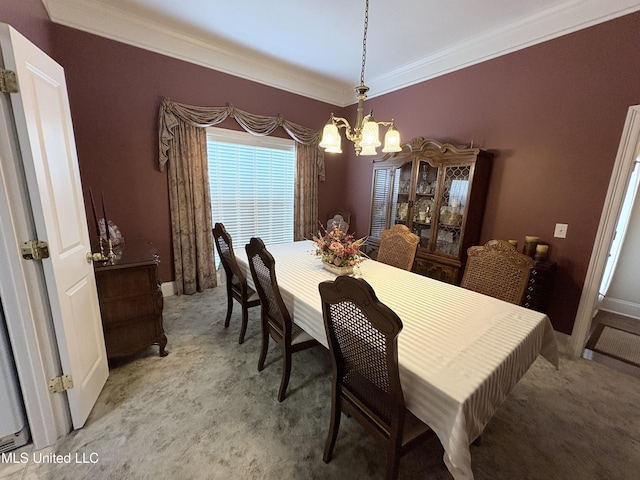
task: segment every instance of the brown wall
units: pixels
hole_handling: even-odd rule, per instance
[[[49,54],[65,69],[90,232],[95,232],[93,216],[90,209],[89,187],[97,198],[103,191],[109,216],[119,227],[126,240],[138,238],[151,240],[158,248],[161,260],[160,275],[165,282],[173,279],[167,174],[158,170],[157,124],[158,110],[164,97],[183,103],[198,105],[222,106],[228,103],[251,113],[270,115],[282,114],[286,119],[311,128],[322,128],[332,110],[340,111],[330,105],[140,49],[46,21],[46,13],[39,0],[24,0],[25,9],[0,7],[0,20],[21,26],[22,33],[43,48],[52,49],[42,38],[43,26],[52,33],[54,52]],[[341,185],[327,180],[319,186],[319,195],[325,200],[339,195]],[[339,159],[329,158],[326,162],[326,178],[341,178]],[[230,120],[219,126],[234,129],[241,129],[234,121]],[[331,206],[321,202],[319,207],[323,216]],[[286,137],[284,130],[275,132]]]
[[[524,235],[537,235],[550,244],[550,257],[560,265],[550,315],[556,329],[567,333],[571,331],[628,105],[640,104],[640,59],[636,53],[640,40],[640,13],[636,13],[367,101],[379,120],[393,117],[405,140],[418,135],[458,144],[473,143],[496,153],[481,241],[493,238],[516,238],[522,242]],[[105,194],[110,215],[126,237],[151,239],[160,249],[162,280],[173,280],[167,184],[166,174],[159,172],[157,165],[157,114],[162,98],[199,105],[219,106],[229,103],[249,112],[267,115],[283,114],[285,118],[305,126],[321,128],[331,111],[351,117],[353,108],[341,112],[336,107],[47,22],[42,4],[37,0],[0,2],[0,21],[12,24],[65,67],[86,200],[89,188]],[[367,233],[370,210],[371,165],[366,157],[355,158],[345,141],[343,156],[326,155],[327,181],[320,185],[320,219],[334,206],[343,205],[353,212],[352,227],[359,236]],[[553,238],[554,223],[569,223],[568,236],[563,240]],[[231,121],[222,126],[239,128]]]
[[[52,38],[51,34],[52,26],[47,13],[41,1],[35,0],[0,0],[0,22],[5,23],[10,25],[46,53],[52,56]]]
[[[525,235],[536,235],[550,244],[550,256],[559,266],[554,296],[549,314],[556,330],[571,332],[628,106],[640,103],[640,13],[636,13],[507,55],[368,101],[367,109],[373,108],[378,120],[393,118],[406,141],[417,135],[458,144],[473,144],[495,153],[481,242],[494,238],[519,240],[522,246]],[[369,219],[371,164],[366,157],[348,159],[349,208],[354,212],[354,226],[360,234],[367,232]],[[555,223],[569,224],[567,239],[553,238]]]

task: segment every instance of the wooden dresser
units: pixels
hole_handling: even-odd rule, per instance
[[[528,283],[524,293],[521,305],[527,308],[541,312],[546,313],[547,306],[552,290],[552,286],[557,266],[555,262],[543,261],[537,261],[531,271]]]
[[[138,353],[152,345],[159,345],[159,356],[166,356],[167,337],[164,332],[162,315],[163,299],[157,265],[158,258],[152,243],[139,241],[128,243],[115,249],[116,258],[107,263],[95,262],[94,267],[105,339],[107,355],[109,359]]]

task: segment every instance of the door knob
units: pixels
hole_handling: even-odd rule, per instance
[[[99,261],[104,260],[102,254],[98,252],[96,253],[87,252],[85,257],[87,262],[87,263],[91,263],[95,261]]]

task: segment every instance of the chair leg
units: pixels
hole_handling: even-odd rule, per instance
[[[279,391],[278,396],[278,401],[281,402],[285,399],[287,387],[290,379],[292,355],[290,349],[285,348],[283,358],[283,369],[281,382]]]
[[[242,321],[241,328],[239,336],[239,344],[243,344],[248,324],[248,308],[245,302],[242,305]]]
[[[332,397],[331,417],[329,430],[325,445],[323,460],[326,464],[331,460],[333,451],[336,441],[340,425],[341,410],[337,404],[337,400]]]
[[[232,314],[233,306],[234,298],[233,300],[233,295],[230,288],[228,288],[227,291],[227,313],[224,325],[225,329],[229,327],[230,319]]]
[[[400,455],[403,431],[403,426],[396,426],[394,430],[393,426],[387,446],[387,455],[386,480],[396,480],[399,473]]]
[[[258,364],[258,371],[262,371],[264,369],[264,365],[268,349],[269,341],[270,337],[267,328],[269,327],[262,326],[262,344],[261,351]]]
[[[395,480],[398,478],[399,470],[400,456],[397,448],[394,449],[393,443],[388,445],[389,450],[387,453],[387,463],[385,480]]]

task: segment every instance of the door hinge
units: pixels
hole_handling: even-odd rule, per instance
[[[4,69],[0,69],[0,91],[4,93],[18,93],[18,85],[16,76],[15,72],[8,70]]]
[[[49,258],[49,252],[48,245],[45,241],[31,240],[23,243],[21,247],[21,251],[23,259],[32,260],[38,260],[46,258]]]
[[[50,394],[59,393],[73,388],[73,383],[71,375],[62,375],[49,380],[48,385],[48,389]]]

